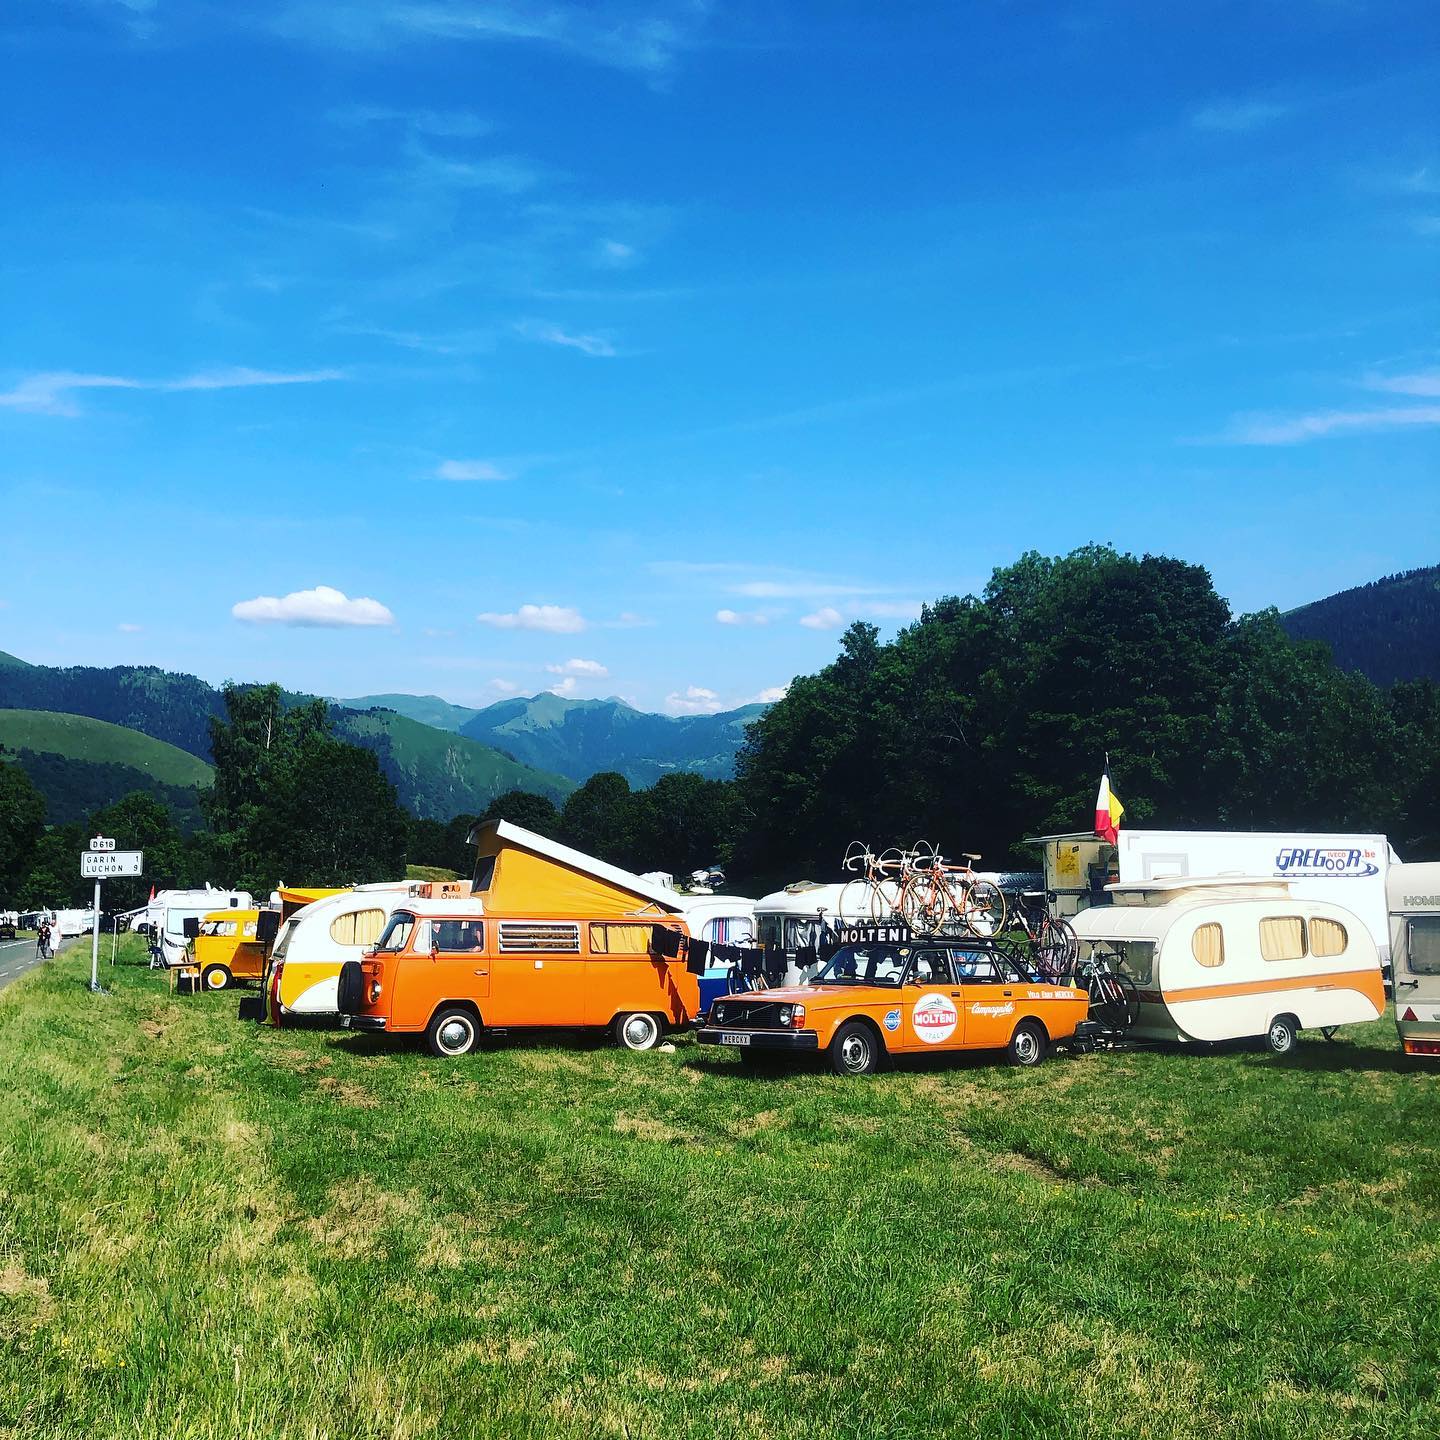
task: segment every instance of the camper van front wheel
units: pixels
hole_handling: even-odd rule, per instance
[[[1284,1055],[1290,1053],[1295,1047],[1298,1030],[1297,1022],[1292,1016],[1284,1015],[1272,1019],[1266,1038],[1269,1050],[1276,1055]]]
[[[452,1058],[468,1054],[476,1048],[480,1034],[480,1027],[474,1015],[465,1009],[447,1008],[439,1011],[433,1016],[425,1032],[426,1043],[432,1055],[441,1058]]]
[[[662,1038],[663,1028],[658,1017],[648,1012],[632,1012],[619,1015],[614,1022],[615,1034],[618,1042],[627,1049],[638,1051],[646,1051],[654,1048]]]
[[[202,974],[202,986],[207,991],[218,991],[227,988],[231,983],[233,977],[231,972],[225,965],[217,964],[206,967]]]

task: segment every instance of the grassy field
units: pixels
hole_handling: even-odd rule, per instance
[[[461,1062],[435,1062],[411,1047],[325,1032],[263,1032],[234,1020],[234,995],[174,998],[128,940],[104,998],[83,990],[89,956],[74,951],[0,994],[0,1432],[13,1436],[408,1437],[488,1435],[739,1436],[1433,1436],[1440,1411],[1440,1074],[1403,1061],[1388,1022],[1351,1031],[1342,1044],[1307,1041],[1284,1063],[1256,1053],[1139,1053],[1062,1058],[1027,1072],[962,1059],[848,1083],[817,1073],[758,1079],[689,1042],[642,1057],[580,1041],[511,1042]]]
[[[0,747],[55,753],[81,761],[117,764],[141,771],[166,784],[177,786],[205,786],[211,784],[212,768],[202,760],[177,747],[127,727],[84,716],[37,710],[0,709]]]

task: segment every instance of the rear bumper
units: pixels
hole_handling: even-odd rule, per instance
[[[364,1032],[377,1032],[384,1031],[387,1027],[387,1019],[382,1016],[360,1015],[341,1015],[338,1020],[341,1028]]]
[[[758,1050],[788,1052],[816,1052],[818,1048],[818,1033],[812,1030],[746,1029],[712,1026],[702,1026],[697,1033],[698,1043],[742,1050]]]

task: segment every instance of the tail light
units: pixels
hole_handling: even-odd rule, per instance
[[[1403,1043],[1404,1053],[1412,1055],[1440,1055],[1440,1040],[1406,1038]]]

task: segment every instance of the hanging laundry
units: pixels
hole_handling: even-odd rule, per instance
[[[802,946],[797,950],[795,961],[797,967],[803,970],[815,964],[817,960],[817,950],[815,946]]]
[[[777,944],[766,945],[763,954],[763,974],[767,985],[778,986],[784,983],[786,968],[786,955],[783,947]]]
[[[702,976],[707,968],[710,945],[703,940],[691,939],[687,947],[686,958],[686,966],[688,973]]]

